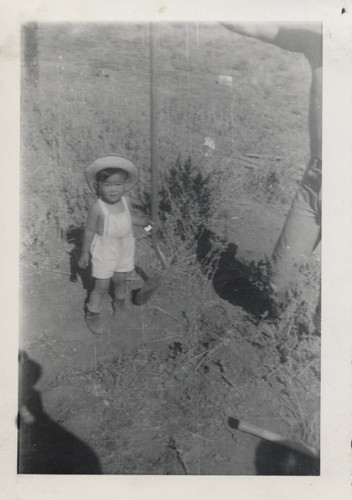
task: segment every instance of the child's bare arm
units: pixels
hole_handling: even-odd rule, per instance
[[[90,248],[94,237],[97,231],[97,226],[99,214],[99,207],[97,203],[91,207],[89,211],[84,232],[81,253],[78,263],[79,267],[86,268],[89,264],[90,252]]]
[[[141,216],[136,214],[131,214],[132,221],[133,225],[136,225],[144,227],[149,225],[148,224],[151,222],[149,217],[145,216]]]

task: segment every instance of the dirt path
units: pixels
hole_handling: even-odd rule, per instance
[[[50,426],[62,428],[87,445],[98,461],[103,473],[172,474],[257,474],[267,452],[257,438],[229,429],[226,422],[229,416],[240,417],[293,438],[301,432],[293,423],[294,409],[282,404],[284,387],[274,379],[278,361],[271,336],[263,333],[241,307],[232,306],[217,297],[210,283],[202,317],[185,317],[190,290],[177,298],[172,290],[172,282],[166,281],[150,303],[145,306],[128,305],[124,313],[112,322],[110,303],[106,303],[104,315],[110,326],[106,335],[92,336],[84,323],[83,304],[86,293],[80,280],[75,283],[70,281],[68,260],[57,269],[38,274],[27,270],[23,277],[24,301],[23,305],[21,349],[41,368],[41,377],[33,388],[40,396],[45,414],[50,420]],[[243,231],[243,223],[233,228],[239,242],[253,243],[243,254],[250,258],[261,257],[255,236],[259,231]],[[34,424],[30,421],[24,425],[21,443],[23,460],[32,453],[26,446],[26,436],[33,425],[43,426],[41,415]],[[63,451],[55,457],[55,466],[60,468],[68,459]],[[48,433],[46,424],[38,441],[43,446]],[[274,229],[268,225],[265,232],[269,246]],[[90,463],[79,455],[79,461],[85,473]],[[260,217],[260,233],[267,219]]]

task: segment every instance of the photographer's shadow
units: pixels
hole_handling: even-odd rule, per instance
[[[41,375],[41,368],[39,364],[29,358],[26,352],[20,352],[19,360],[20,368],[18,429],[18,473],[23,474],[101,474],[102,470],[97,456],[91,448],[73,434],[54,422],[44,411],[40,394],[34,387]]]

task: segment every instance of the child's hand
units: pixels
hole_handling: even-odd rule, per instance
[[[82,253],[78,261],[78,266],[83,269],[87,268],[89,264],[89,259],[90,257],[89,252],[86,252]]]

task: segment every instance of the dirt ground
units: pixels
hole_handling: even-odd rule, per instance
[[[137,203],[149,189],[149,61],[147,25],[41,25],[24,31],[22,103],[22,236],[23,246],[21,287],[19,471],[23,473],[104,474],[319,474],[319,463],[229,427],[229,417],[248,422],[319,449],[320,338],[314,335],[311,321],[320,283],[320,254],[316,252],[300,274],[296,295],[279,324],[272,324],[259,314],[258,283],[252,283],[259,264],[271,253],[305,164],[309,138],[306,130],[309,71],[302,57],[233,35],[217,25],[182,23],[159,28],[159,147],[161,183],[178,156],[187,157],[216,179],[213,217],[208,229],[223,239],[227,245],[211,277],[206,277],[198,258],[188,261],[180,248],[176,248],[176,260],[162,280],[162,286],[145,306],[130,304],[114,318],[108,299],[104,307],[107,334],[94,337],[85,326],[83,309],[87,291],[87,280],[73,267],[74,239],[66,237],[80,228],[92,198],[83,182],[83,167],[98,155],[116,151],[133,159],[141,168],[140,188],[132,195]],[[156,273],[157,264],[147,237],[137,230],[137,263]],[[232,87],[220,85],[218,75],[231,75]],[[143,283],[136,273],[129,282],[130,292]]]

